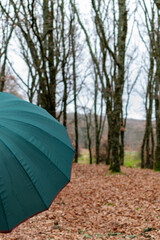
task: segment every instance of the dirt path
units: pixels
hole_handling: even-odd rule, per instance
[[[126,168],[122,168],[122,174],[110,175],[106,166],[102,165],[96,166],[73,164],[72,176],[71,183],[68,184],[57,197],[48,211],[39,214],[19,226],[9,234],[0,234],[0,239],[10,240],[11,239],[23,240],[27,239],[34,240],[38,240],[57,239],[62,240],[101,239],[113,239],[117,240],[130,239],[134,239],[138,240],[145,239],[151,239],[160,240],[160,174],[151,170],[146,170]]]

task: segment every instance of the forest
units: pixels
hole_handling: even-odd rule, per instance
[[[49,219],[54,223],[51,232],[55,230],[57,235],[54,239],[116,239],[127,238],[144,239],[148,236],[152,239],[160,239],[158,227],[158,215],[149,216],[149,207],[158,214],[159,192],[157,187],[160,168],[160,24],[160,0],[136,0],[132,1],[126,0],[95,0],[87,1],[65,0],[2,0],[0,6],[0,92],[8,92],[43,108],[56,119],[61,122],[66,129],[75,151],[73,162],[73,180],[77,185],[66,186],[66,195],[72,191],[76,194],[76,186],[83,190],[80,185],[81,178],[93,195],[97,176],[98,195],[93,197],[97,205],[93,206],[90,196],[86,193],[86,201],[81,199],[82,195],[75,201],[84,201],[87,210],[80,208],[81,214],[86,217],[90,214],[89,204],[98,216],[94,221],[103,228],[96,228],[93,219],[88,220],[94,228],[88,228],[87,222],[84,229],[75,230],[74,222],[75,216],[69,216],[67,208],[69,202],[63,199],[63,192],[58,196],[48,214],[41,216],[50,225]],[[138,159],[138,169],[126,169],[125,161],[128,152],[135,152]],[[99,216],[99,208],[108,214],[109,209],[114,212],[110,217],[109,227],[110,231],[106,234],[100,217],[105,219],[105,215]],[[148,201],[143,207],[129,199],[127,193],[134,197],[137,182],[141,179],[141,192],[136,196],[139,203],[143,200]],[[143,220],[141,224],[141,229],[128,227],[126,218],[131,214],[126,209],[127,203],[132,213],[132,222],[135,227],[139,217],[143,215]],[[43,237],[35,234],[35,236],[27,234],[25,238],[20,234],[18,238],[11,234],[10,239],[53,239],[48,232]],[[60,218],[58,211],[63,212],[70,218],[71,226],[66,227],[64,236],[59,224],[66,220]],[[138,120],[128,117],[133,105],[141,114],[142,118]],[[103,178],[111,182],[109,187],[105,181],[104,186],[109,189],[108,200],[105,200],[103,193],[103,184],[99,185]],[[119,206],[120,215],[126,211],[116,225],[112,219],[116,219],[118,214],[116,206]],[[87,164],[81,165],[85,152],[87,152]],[[54,216],[50,218],[52,209],[58,207]],[[115,184],[115,195],[111,193],[111,187]],[[32,219],[33,230],[37,227],[33,224],[38,220]],[[145,221],[154,222],[153,224],[144,225]],[[130,187],[124,183],[130,179]],[[154,231],[153,235],[147,235],[149,231]],[[125,192],[121,189],[124,184]],[[120,202],[116,202],[116,195]],[[145,210],[148,215],[144,217]],[[147,191],[152,191],[149,196]],[[74,193],[70,198],[74,199]],[[86,181],[83,174],[86,174]],[[96,175],[91,175],[90,171]],[[2,239],[6,238],[1,235]]]
[[[43,1],[12,1],[0,1],[1,21],[1,33],[0,37],[1,45],[0,64],[1,68],[0,75],[0,90],[13,92],[33,103],[44,108],[67,128],[68,121],[67,112],[74,112],[74,132],[75,162],[77,162],[80,149],[79,144],[79,114],[83,114],[85,122],[85,130],[87,138],[86,146],[89,150],[91,160],[93,151],[98,165],[100,159],[101,143],[105,125],[107,121],[107,132],[105,138],[107,148],[105,161],[113,172],[119,172],[124,162],[125,134],[130,98],[134,98],[134,92],[138,92],[143,100],[142,112],[146,120],[146,124],[141,144],[141,168],[149,168],[160,169],[160,125],[159,74],[159,48],[160,40],[159,35],[160,21],[159,10],[160,6],[159,1],[148,1],[138,0],[131,3],[126,1],[91,1],[84,12],[85,7],[75,1],[60,0],[56,2],[47,0]],[[20,58],[23,63],[23,73],[19,73],[15,67],[16,60]],[[94,134],[94,143],[90,142]],[[155,123],[153,128],[153,120]]]

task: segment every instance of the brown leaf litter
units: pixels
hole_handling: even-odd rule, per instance
[[[122,167],[122,174],[110,174],[108,167],[102,164],[98,166],[94,165],[89,165],[73,164],[71,181],[58,195],[48,210],[29,219],[14,229],[11,233],[5,234],[0,234],[0,240],[45,240],[50,239],[61,240],[106,239],[122,240],[125,239],[133,239],[137,240],[150,239],[160,240],[160,173],[152,170],[133,169]]]

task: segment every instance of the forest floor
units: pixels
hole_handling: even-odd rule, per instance
[[[11,240],[45,240],[49,239],[68,240],[76,240],[91,239],[95,240],[108,239],[120,240],[127,239],[137,239],[135,240],[151,239],[160,240],[160,172],[155,172],[152,170],[122,167],[122,174],[110,174],[107,165],[102,165],[96,166],[95,164],[91,165],[83,164],[73,164],[71,182],[61,191],[53,202],[50,208],[46,211],[37,215],[23,223],[16,228],[11,233],[5,234],[0,234],[0,239]]]

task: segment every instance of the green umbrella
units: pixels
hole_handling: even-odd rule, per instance
[[[48,209],[54,198],[57,194],[70,180],[70,176],[72,161],[74,154],[74,150],[69,139],[65,128],[45,110],[8,93],[0,93],[0,232],[9,232],[16,226],[23,221],[37,213],[42,211]]]

